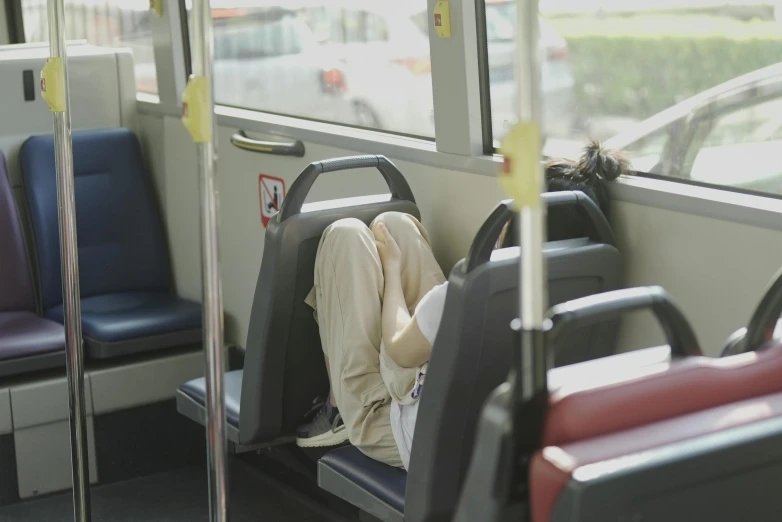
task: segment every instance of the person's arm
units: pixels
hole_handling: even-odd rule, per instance
[[[401,280],[401,254],[398,246],[384,225],[379,224],[374,231],[378,250],[383,267],[385,284],[382,311],[382,336],[387,353],[398,366],[405,368],[413,368],[421,365],[428,361],[433,348],[421,331],[414,317],[409,315],[403,292]]]

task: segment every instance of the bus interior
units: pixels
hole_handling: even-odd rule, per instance
[[[5,0],[0,12],[0,522],[289,521],[433,522],[507,520],[536,522],[639,521],[778,521],[782,506],[776,487],[782,474],[782,344],[775,330],[782,308],[782,5],[777,1],[542,0],[534,2],[537,38],[524,40],[518,21],[527,0],[64,0],[62,17],[67,56],[76,265],[62,239],[61,161],[44,79],[51,56],[48,7],[63,0]],[[376,461],[348,442],[335,447],[299,447],[295,432],[329,385],[317,318],[307,304],[320,237],[337,219],[354,218],[368,224],[385,212],[403,212],[421,220],[449,286],[420,401],[408,470]],[[511,325],[520,315],[522,242],[501,240],[502,228],[522,215],[497,179],[508,167],[506,152],[524,118],[518,90],[524,74],[520,41],[535,42],[541,159],[577,159],[592,140],[627,156],[629,169],[609,186],[609,214],[579,191],[545,192],[539,198],[549,215],[571,210],[584,230],[583,237],[551,238],[540,245],[547,331],[544,414],[521,431],[535,433],[519,458],[518,418],[504,416],[517,405],[519,337]],[[215,255],[219,254],[219,305],[205,301],[204,193],[198,147],[182,121],[196,105],[184,92],[205,50],[211,49],[216,189]],[[69,323],[74,305],[63,292],[77,274],[85,424],[86,513],[74,512],[73,369]],[[209,314],[214,311],[224,331],[217,345],[225,419],[210,420]],[[214,498],[213,442],[215,421],[224,430],[226,495]],[[214,39],[200,42],[195,9],[208,11]],[[214,516],[222,501],[228,518]]]

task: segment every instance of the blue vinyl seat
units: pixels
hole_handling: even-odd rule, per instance
[[[127,129],[106,129],[73,133],[73,142],[76,212],[83,331],[87,354],[93,358],[106,358],[199,343],[202,337],[201,305],[178,297],[174,291],[166,238],[153,187],[143,163],[140,146],[135,135]],[[42,303],[45,317],[63,322],[62,295],[54,142],[52,135],[28,138],[21,148],[20,158],[25,189],[37,251]]]
[[[235,370],[224,374],[225,408],[227,435],[231,441],[238,440],[241,394],[243,370]],[[200,412],[198,421],[206,425],[206,387],[205,378],[201,377],[190,381],[180,386],[177,399],[180,404],[184,401],[189,403],[190,409]]]
[[[329,483],[329,491],[379,519],[391,522],[400,522],[404,520],[407,474],[404,469],[392,467],[366,456],[353,446],[347,446],[330,451],[320,459],[318,469],[319,481]]]

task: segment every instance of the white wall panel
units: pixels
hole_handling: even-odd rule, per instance
[[[643,205],[618,201],[615,205],[614,220],[618,240],[626,258],[629,285],[661,284],[673,295],[694,325],[706,352],[716,356],[726,335],[745,324],[771,276],[782,263],[782,232]],[[288,186],[304,166],[313,160],[353,154],[353,151],[306,143],[306,158],[279,157],[242,151],[230,145],[230,135],[238,129],[221,127],[219,131],[219,179],[221,214],[221,250],[228,339],[245,347],[250,310],[263,250],[263,240],[258,193],[259,172],[283,178]],[[435,254],[446,271],[465,254],[476,231],[493,206],[503,197],[495,178],[395,161],[410,182],[433,240]],[[195,150],[177,117],[164,117],[164,175],[157,174],[158,183],[164,186],[167,225],[172,246],[177,286],[185,296],[200,299],[199,187],[196,170]],[[310,201],[384,192],[382,177],[367,170],[346,173],[325,175],[313,187]],[[621,345],[626,350],[662,342],[660,330],[645,313],[630,317],[622,330]],[[162,162],[159,151],[152,162]]]

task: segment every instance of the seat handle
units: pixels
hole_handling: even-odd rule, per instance
[[[590,239],[596,242],[603,243],[615,246],[615,239],[611,228],[605,216],[593,200],[580,191],[558,191],[542,193],[543,201],[547,209],[572,206],[576,208],[586,224]],[[514,217],[515,213],[511,205],[513,200],[505,200],[498,204],[481,226],[468,252],[466,264],[466,271],[470,272],[490,260],[492,252],[504,226]]]
[[[361,155],[314,162],[307,166],[299,175],[291,186],[282,204],[279,215],[280,222],[300,213],[305,200],[312,186],[320,174],[362,168],[376,168],[381,174],[387,183],[393,199],[408,201],[415,204],[415,200],[411,189],[403,175],[394,164],[383,155]]]
[[[299,140],[295,140],[291,142],[282,142],[258,140],[254,139],[248,137],[245,132],[241,130],[231,136],[231,143],[238,148],[249,151],[267,154],[301,157],[305,156],[305,148],[303,143]]]
[[[780,269],[757,306],[751,317],[746,329],[746,333],[742,345],[738,351],[742,353],[757,350],[773,338],[777,323],[782,313],[782,269]]]
[[[616,290],[577,299],[556,305],[549,310],[547,317],[550,321],[548,329],[549,345],[554,349],[549,353],[553,354],[559,345],[559,340],[576,329],[594,324],[618,319],[630,312],[648,310],[654,314],[664,332],[672,354],[684,357],[702,354],[695,332],[681,310],[675,303],[669,293],[659,286],[651,286]]]

